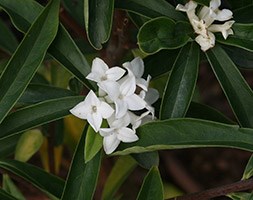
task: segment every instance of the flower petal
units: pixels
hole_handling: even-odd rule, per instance
[[[99,130],[99,134],[103,137],[106,137],[112,135],[110,134],[115,134],[114,131],[116,129],[112,128],[102,128]]]
[[[123,64],[123,68],[124,67],[132,71],[132,72],[135,76],[137,78],[141,78],[144,73],[144,64],[143,60],[139,57],[134,58],[131,62],[127,62]]]
[[[116,100],[115,103],[115,107],[116,111],[115,116],[116,118],[120,118],[124,116],[126,114],[128,107],[127,108],[127,103],[125,101],[121,100]]]
[[[110,69],[106,71],[107,78],[110,80],[111,80],[115,81],[119,79],[123,76],[126,71],[123,69],[119,67],[114,67],[110,68]]]
[[[211,48],[214,47],[215,43],[215,37],[213,33],[209,31],[208,34],[208,35],[209,36],[205,37],[201,35],[198,35],[195,39],[196,42],[201,46],[201,50],[204,51],[206,51]]]
[[[100,83],[98,83],[98,85],[99,87],[106,92],[113,101],[117,99],[120,93],[120,89],[119,91],[120,86],[117,82],[111,81],[104,81]]]
[[[75,116],[81,119],[87,119],[87,114],[90,113],[90,108],[84,101],[82,102],[81,102],[75,106],[75,107],[70,110],[71,113]]]
[[[105,119],[109,118],[112,114],[113,114],[114,110],[110,105],[102,101],[100,107],[98,107],[98,112],[101,113],[102,117]]]
[[[95,58],[92,63],[92,66],[91,71],[97,74],[105,74],[105,73],[109,68],[105,62],[101,59],[99,58]]]
[[[110,154],[117,148],[120,143],[120,139],[119,141],[116,135],[117,134],[112,134],[106,137],[104,137],[103,142],[103,146],[106,154]]]
[[[91,89],[90,91],[87,95],[85,99],[85,101],[88,107],[89,106],[98,106],[100,105],[100,101],[96,95]]]
[[[125,96],[127,96],[132,95],[135,91],[136,87],[136,83],[135,78],[134,76],[129,76],[129,78],[128,78],[121,84],[119,89],[121,94]]]
[[[120,129],[119,128],[117,136],[120,141],[128,143],[131,142],[137,141],[139,139],[137,135],[136,136],[135,131],[129,128],[124,127]]]
[[[215,20],[221,21],[225,21],[231,19],[233,16],[233,14],[230,10],[226,9],[222,9],[224,10],[219,10],[217,11],[215,16],[214,17]]]
[[[127,97],[125,97],[125,102],[126,102],[129,109],[132,110],[140,110],[144,108],[145,108],[146,104],[146,102],[139,96],[135,94],[132,95]]]
[[[211,0],[209,6],[209,7],[211,10],[215,10],[218,9],[221,4],[221,1],[219,0]]]
[[[96,112],[95,113],[89,114],[87,116],[87,120],[88,122],[92,127],[95,131],[96,132],[98,132],[99,128],[100,129],[102,122],[102,117],[100,113]]]
[[[159,94],[158,90],[157,90],[153,88],[149,88],[147,92],[146,91],[145,100],[146,102],[151,105],[156,102],[159,98]]]

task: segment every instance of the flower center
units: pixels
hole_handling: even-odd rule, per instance
[[[97,106],[92,106],[92,111],[93,113],[97,112]]]
[[[101,77],[101,81],[106,81],[107,80],[107,76],[105,75]]]
[[[118,97],[121,101],[124,97],[121,93]]]

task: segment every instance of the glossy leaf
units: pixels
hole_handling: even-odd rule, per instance
[[[253,175],[253,156],[251,156],[244,171],[242,179],[244,180],[247,179],[251,178]]]
[[[109,200],[113,199],[114,196],[120,187],[132,172],[135,168],[136,168],[137,164],[135,160],[129,156],[120,156],[114,165],[105,183],[102,194],[102,199],[105,200]]]
[[[233,46],[237,47],[253,52],[253,24],[239,24],[235,23],[232,27],[234,32],[234,34],[229,36],[225,41],[221,35],[221,34],[217,36],[217,41],[218,41],[224,44]]]
[[[145,178],[140,191],[138,195],[137,200],[154,200],[154,199],[158,200],[162,200],[164,199],[163,192],[163,186],[158,167],[153,167],[149,172]]]
[[[191,39],[187,34],[192,31],[192,30],[189,24],[185,22],[178,22],[176,23],[172,20],[168,18],[164,17],[160,17],[151,20],[145,23],[140,29],[137,38],[138,36],[138,42],[140,49],[144,52],[148,54],[152,54],[157,52],[162,49],[176,49],[181,47],[191,40]]]
[[[234,200],[252,200],[253,196],[253,193],[239,192],[235,192],[237,193],[234,193],[227,195],[228,197]]]
[[[138,153],[166,149],[178,149],[182,148],[205,147],[228,147],[242,149],[253,152],[253,129],[239,128],[238,126],[225,124],[209,121],[194,119],[187,118],[183,119],[172,119],[168,120],[151,122],[144,125],[137,129],[137,133],[140,139],[136,142],[128,144],[124,144],[122,143],[114,154],[115,155],[123,155],[131,153]]]
[[[0,147],[1,145],[0,152],[0,158],[4,158],[14,153],[16,146],[17,143],[20,137],[20,135],[15,135],[17,134],[13,135],[9,137],[7,137],[0,139]]]
[[[0,20],[0,48],[1,48],[7,52],[11,54],[14,52],[18,45],[18,41],[17,40],[13,34],[7,27],[1,19]]]
[[[83,14],[84,1],[82,0],[72,1],[74,0],[63,0],[62,2],[64,7],[69,14],[76,20],[74,21],[77,21],[79,25],[83,26],[84,22],[84,12]]]
[[[30,28],[22,41],[10,60],[0,78],[0,119],[0,124],[8,113],[17,101],[29,83],[42,61],[50,44],[53,40],[57,32],[58,22],[59,0],[51,2],[43,11]]]
[[[100,168],[102,155],[102,151],[98,152],[95,157],[87,163],[85,163],[84,156],[84,150],[85,140],[87,129],[87,125],[83,132],[82,136],[80,140],[77,148],[74,155],[71,166],[65,186],[63,194],[61,199],[64,200],[68,200],[72,199],[79,200],[92,200],[95,190],[99,172]]]
[[[86,30],[88,38],[92,46],[96,49],[102,49],[102,44],[104,44],[109,38],[112,26],[112,22],[114,9],[114,0],[84,0],[85,25]]]
[[[76,45],[71,37],[64,27],[60,24],[57,35],[55,39],[51,45],[49,49],[49,53],[60,63],[68,70],[74,75],[89,88],[95,88],[95,84],[90,82],[85,78],[90,72],[90,67],[85,58],[79,49]],[[42,11],[43,7],[35,1],[27,0],[20,1],[18,0],[1,0],[0,5],[10,16],[14,24],[17,28],[23,32],[27,32],[27,31],[33,22],[39,14]],[[29,10],[29,12],[26,11]]]
[[[149,20],[150,19],[144,16],[140,15],[139,15],[135,13],[131,12],[128,12],[128,15],[132,21],[136,26],[138,28],[140,28],[143,24]]]
[[[62,98],[64,97],[73,96],[77,95],[75,93],[69,90],[51,86],[47,85],[35,84],[29,84],[25,91],[21,97],[18,102],[19,104],[23,104],[27,105],[36,103],[52,99]]]
[[[176,49],[172,50],[162,50],[155,54],[148,56],[144,58],[145,68],[144,76],[147,77],[149,73],[149,75],[153,78],[157,77],[166,73],[170,71],[178,55],[180,49]]]
[[[0,199],[3,200],[19,200],[17,199],[16,198],[12,196],[8,193],[2,189],[0,187]]]
[[[24,162],[28,161],[39,149],[41,146],[43,142],[43,136],[40,130],[39,129],[35,129],[26,132],[22,134],[17,144],[16,148],[15,155],[14,159],[17,160]]]
[[[160,119],[177,118],[184,117],[190,104],[195,88],[196,83],[198,74],[199,60],[199,49],[195,43],[190,43],[182,48],[174,65],[171,72],[164,92],[160,110]]]
[[[218,122],[229,124],[235,124],[235,122],[234,122],[227,117],[219,111],[213,108],[206,105],[195,102],[191,102],[191,103],[187,112],[186,116],[192,118],[196,118]]]
[[[137,161],[140,166],[146,169],[149,169],[153,167],[154,166],[158,166],[159,164],[159,155],[157,151],[153,151],[155,152],[148,152],[137,154],[133,154],[132,157]]]
[[[60,197],[62,193],[64,184],[64,181],[58,177],[48,173],[45,171],[33,165],[14,160],[7,160],[1,159],[0,162],[0,168],[1,168],[18,176],[33,184],[36,187],[42,191],[46,194],[52,199],[55,199]]]
[[[234,9],[243,7],[248,6],[253,4],[252,0],[239,0],[241,1],[235,0],[230,0],[229,3],[232,7]]]
[[[139,0],[123,0],[125,1],[119,0],[115,0],[115,7],[118,8],[126,10],[145,16],[150,18],[154,18],[162,16],[165,16],[175,20],[186,20],[186,19],[183,14],[175,10],[175,7],[174,7],[170,4],[164,0],[145,0],[147,1]]]
[[[252,91],[242,76],[237,68],[222,48],[216,45],[216,47],[209,50],[206,54],[214,72],[223,89],[224,92],[238,120],[243,127],[253,127],[253,109],[252,105],[253,99],[253,95]]]
[[[237,9],[233,12],[233,16],[234,20],[238,23],[253,23],[252,13],[253,5],[249,5],[251,6],[247,6]],[[241,1],[236,1],[239,2]]]
[[[0,142],[7,136],[12,135],[10,134],[18,133],[43,124],[59,119],[65,116],[70,114],[69,110],[75,106],[78,103],[83,100],[83,97],[68,97],[62,98],[46,101],[24,108],[12,113],[8,116],[5,119],[0,125],[0,131],[1,129],[0,138]]]
[[[98,133],[97,134],[91,126],[88,127],[86,138],[85,141],[85,150],[84,148],[85,156],[85,163],[89,162],[95,155],[99,152],[103,145],[103,140],[102,136]]]

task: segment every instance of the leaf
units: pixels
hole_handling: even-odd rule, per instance
[[[90,82],[85,78],[90,72],[90,67],[85,58],[79,49],[76,45],[71,37],[64,27],[60,25],[56,36],[48,51],[52,56],[68,70],[74,75],[90,89],[96,88],[94,83]],[[21,0],[1,0],[0,5],[10,16],[14,25],[23,32],[26,32],[43,8],[40,4],[35,1],[27,0],[19,1]]]
[[[147,22],[141,27],[137,36],[138,40],[138,44],[141,50],[146,53],[148,54],[152,54],[157,52],[162,49],[175,49],[179,48],[183,46],[192,39],[187,35],[192,29],[188,23],[184,22],[178,22],[176,23],[172,20],[168,18],[164,17],[158,17]]]
[[[35,129],[33,130],[28,131],[24,133],[23,133],[18,142],[16,148],[15,155],[14,159],[20,161],[25,162],[29,160],[39,149],[41,146],[43,142],[43,136],[40,130],[39,129]]]
[[[89,200],[93,199],[93,197],[95,190],[99,172],[100,168],[102,155],[102,151],[98,152],[95,157],[87,163],[85,163],[84,156],[84,150],[85,140],[87,129],[87,125],[84,130],[73,158],[71,166],[65,186],[63,194],[61,198],[63,200],[68,200],[72,199],[75,200]]]
[[[69,14],[74,18],[76,22],[78,22],[79,25],[83,26],[84,22],[84,12],[83,14],[84,1],[82,0],[72,1],[74,0],[63,0],[62,2],[64,7],[68,13]]]
[[[233,15],[233,19],[238,23],[253,23],[252,13],[253,5],[248,5],[250,6],[247,6],[234,10]],[[241,1],[236,1],[239,2]]]
[[[245,168],[242,179],[243,180],[251,178],[253,175],[253,156],[251,156],[248,162],[246,167]]]
[[[229,124],[235,124],[235,122],[234,122],[230,119],[224,115],[219,111],[213,108],[206,105],[194,102],[191,102],[191,103],[187,112],[186,116],[192,118],[196,118],[218,122]]]
[[[232,7],[234,9],[244,7],[250,5],[252,5],[253,4],[252,0],[239,0],[241,1],[235,0],[230,0],[229,3]]]
[[[217,41],[224,44],[233,46],[237,47],[253,52],[253,24],[240,24],[236,23],[234,24],[233,24],[232,28],[234,32],[234,34],[229,36],[226,40],[220,35],[222,34],[217,35]]]
[[[84,151],[85,159],[85,163],[89,162],[99,151],[102,148],[103,144],[103,140],[102,136],[98,133],[95,132],[91,126],[89,126],[87,132],[86,138],[85,141],[85,147]],[[103,128],[103,125],[102,126]]]
[[[86,31],[88,38],[89,41],[94,48],[98,50],[102,49],[102,44],[104,44],[109,38],[112,26],[112,22],[114,9],[114,0],[84,0],[85,25]]]
[[[115,0],[115,7],[118,8],[126,10],[145,16],[150,18],[154,18],[162,16],[166,16],[172,19],[177,20],[186,20],[186,19],[183,14],[175,10],[175,7],[163,0],[145,0],[147,1],[139,0],[123,0],[125,1],[119,0]]]
[[[239,192],[235,192],[237,193],[233,193],[226,195],[229,197],[234,200],[252,200],[253,196],[253,193]]]
[[[0,168],[1,168],[18,176],[33,184],[36,187],[42,191],[50,197],[50,198],[55,199],[60,197],[62,193],[64,184],[64,181],[58,177],[48,173],[41,169],[30,164],[14,160],[9,160],[1,159],[0,162]]]
[[[252,91],[242,76],[237,68],[225,52],[220,46],[217,45],[206,53],[208,59],[217,78],[237,118],[240,124],[244,127],[253,127],[253,109],[252,105],[253,99],[253,95]]]
[[[144,125],[137,129],[137,134],[140,139],[136,142],[128,144],[121,143],[114,155],[125,155],[131,153],[139,153],[157,150],[168,149],[192,148],[195,147],[228,147],[247,150],[248,151],[253,152],[253,129],[241,128],[237,126],[224,124],[215,122],[196,119],[185,118],[183,119],[170,119],[168,120],[151,122]]]
[[[102,194],[102,199],[105,200],[109,200],[113,199],[114,196],[120,187],[132,172],[135,168],[136,168],[137,164],[135,160],[129,156],[120,156],[114,165],[104,185],[103,191]]]
[[[0,187],[0,199],[3,200],[19,200],[17,199],[6,192],[2,189]]]
[[[209,8],[209,2],[211,1],[207,0],[195,0],[195,3],[196,1],[199,5],[200,4],[204,6],[208,6]]]
[[[20,200],[25,200],[25,198],[18,188],[17,187],[13,182],[10,177],[6,174],[3,174],[3,189],[11,195],[16,198]]]
[[[14,52],[18,45],[18,41],[17,40],[13,34],[6,26],[2,20],[0,18],[0,47],[7,52],[11,54]]]
[[[150,19],[141,15],[139,15],[133,12],[129,12],[127,13],[130,18],[137,28],[140,28],[143,24],[149,20]]]
[[[145,178],[140,191],[138,195],[137,200],[162,200],[164,199],[163,192],[163,186],[158,167],[153,167],[149,172]]]
[[[59,0],[51,2],[43,11],[28,31],[24,38],[10,60],[0,78],[0,119],[0,124],[8,113],[17,101],[29,83],[36,71],[40,65],[50,44],[56,35],[57,32],[58,22]]]
[[[8,116],[5,119],[0,125],[0,131],[1,129],[0,138],[0,142],[7,136],[25,131],[34,127],[50,122],[61,118],[65,116],[70,114],[69,111],[72,108],[78,103],[83,100],[84,97],[68,97],[56,99],[51,100],[32,105],[12,113]]]
[[[160,111],[160,119],[177,118],[184,117],[190,104],[195,88],[196,83],[198,74],[199,58],[199,49],[193,41],[191,44],[188,44],[182,48],[178,55],[167,82],[163,96]]]
[[[137,154],[133,154],[132,157],[137,161],[140,166],[146,169],[149,169],[153,167],[154,166],[159,166],[159,155],[157,151],[153,151],[155,152],[148,152]]]
[[[20,135],[13,135],[10,137],[6,137],[2,139],[0,139],[0,147],[1,145],[0,152],[0,158],[4,158],[10,155],[15,152],[16,145],[20,137]]]
[[[69,90],[51,86],[47,85],[35,84],[29,84],[22,96],[20,98],[18,102],[19,104],[23,105],[27,105],[36,103],[48,100],[66,97],[70,96],[74,96],[77,95],[73,92]]]
[[[157,77],[166,73],[170,71],[178,55],[180,49],[174,49],[172,50],[162,50],[155,54],[148,56],[145,58],[144,59],[145,66],[144,77],[147,77],[149,73],[149,75],[153,78]]]

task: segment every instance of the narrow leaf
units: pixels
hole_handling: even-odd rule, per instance
[[[242,180],[248,179],[253,176],[253,154],[250,158],[244,171],[242,179],[244,179]]]
[[[16,198],[12,196],[8,193],[2,189],[0,187],[0,199],[3,200],[19,200],[17,199]]]
[[[233,14],[233,18],[236,22],[241,23],[253,23],[252,13],[253,5],[250,5],[234,10]],[[236,1],[239,2],[241,1]]]
[[[95,157],[87,163],[85,165],[84,154],[84,150],[85,140],[87,129],[87,125],[84,130],[74,155],[71,166],[65,186],[63,194],[61,198],[63,200],[68,200],[72,199],[77,200],[92,200],[95,190],[99,172],[100,168],[102,155],[102,151],[98,152]]]
[[[64,27],[60,24],[57,35],[55,39],[51,45],[49,49],[49,53],[60,63],[75,76],[89,88],[95,88],[95,84],[90,82],[85,78],[90,72],[90,67],[85,58],[79,49],[76,45],[71,37]],[[43,8],[40,4],[35,1],[27,0],[1,0],[0,5],[10,16],[14,24],[17,28],[23,32],[27,32],[27,31],[31,25]]]
[[[227,196],[232,199],[235,200],[252,200],[253,196],[253,193],[239,192],[235,192],[237,193],[228,194]]]
[[[155,152],[148,152],[137,154],[133,154],[132,157],[137,161],[140,166],[146,169],[149,169],[153,167],[154,166],[159,166],[159,155],[157,151],[153,151]]]
[[[50,44],[56,35],[57,32],[58,22],[59,0],[52,1],[43,11],[28,31],[18,48],[7,65],[4,71],[1,75],[0,80],[0,124],[8,113],[17,101],[23,92],[35,73],[43,59]]]
[[[114,8],[114,0],[84,0],[85,23],[85,26],[88,38],[92,46],[96,49],[102,49],[102,44],[104,44],[109,38],[111,30]]]
[[[149,172],[145,178],[140,191],[138,195],[137,200],[154,200],[154,199],[158,200],[162,200],[164,199],[163,194],[163,186],[158,167],[153,167]]]
[[[51,100],[32,105],[28,107],[24,108],[12,113],[8,116],[5,119],[0,125],[0,143],[3,138],[12,134],[18,133],[43,124],[62,118],[65,116],[70,114],[69,110],[82,100],[83,100],[83,97],[68,97]]]
[[[18,176],[21,177],[27,181],[31,183],[46,194],[51,198],[55,199],[60,197],[62,193],[64,184],[64,181],[58,177],[48,173],[45,171],[33,165],[14,160],[7,160],[1,159],[0,162],[0,168],[1,168]]]
[[[144,125],[137,129],[137,133],[140,139],[136,142],[128,144],[121,144],[118,149],[113,155],[123,155],[131,153],[138,153],[166,149],[178,149],[182,148],[205,147],[228,147],[247,150],[248,151],[253,152],[253,129],[241,128],[237,126],[224,124],[215,122],[202,120],[185,118],[186,119],[173,119],[148,123]]]
[[[0,152],[0,158],[4,158],[14,153],[16,146],[17,143],[20,137],[20,135],[13,135],[9,137],[5,137],[4,139],[0,139],[0,147],[1,145]]]
[[[197,78],[198,74],[199,58],[199,49],[194,42],[187,45],[182,48],[174,65],[171,72],[165,88],[161,105],[160,112],[160,119],[177,118],[184,117],[190,104],[195,88]]]
[[[148,54],[152,54],[157,52],[162,49],[175,49],[179,48],[183,46],[188,42],[192,40],[191,39],[188,35],[188,33],[192,32],[192,29],[189,24],[185,22],[181,22],[181,21],[176,23],[172,20],[168,18],[164,17],[159,17],[154,19],[150,20],[143,25],[140,29],[137,37],[139,46],[142,51]]]
[[[135,160],[129,156],[120,156],[114,165],[106,181],[103,189],[102,198],[104,200],[109,200],[113,199],[114,196],[120,187],[128,177],[132,171],[136,168],[137,164]]]
[[[144,0],[146,1],[140,0],[123,0],[125,1],[120,0],[116,0],[115,3],[115,7],[118,8],[126,10],[143,15],[147,17],[152,18],[163,16],[166,16],[172,19],[177,20],[186,20],[186,19],[183,14],[175,10],[175,7],[174,7],[170,4],[164,0]]]
[[[253,95],[252,91],[242,76],[237,68],[231,60],[223,49],[216,44],[216,47],[210,50],[206,54],[208,59],[217,78],[220,83],[227,98],[238,120],[242,126],[247,127],[253,127],[253,109],[252,105],[253,99]]]

